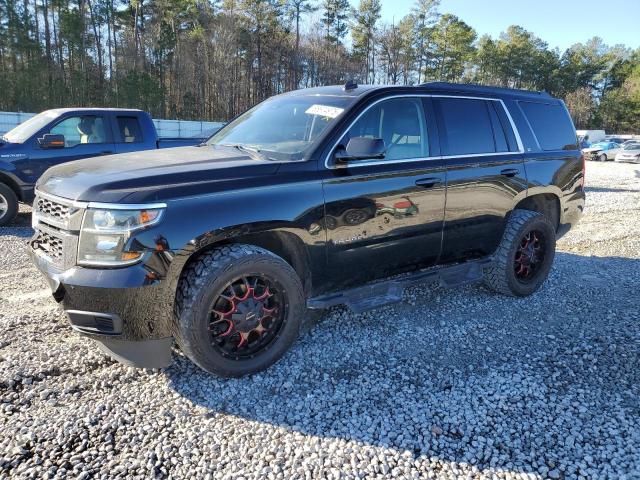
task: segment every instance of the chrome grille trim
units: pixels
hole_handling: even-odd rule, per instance
[[[65,270],[75,265],[79,236],[85,210],[88,204],[58,197],[35,190],[36,195],[33,203],[32,226],[36,232],[29,244],[36,254],[44,256],[57,267]]]
[[[32,241],[32,248],[38,252],[48,257],[54,264],[59,265],[63,264],[64,252],[63,239],[53,234],[42,231],[37,231],[35,238]]]
[[[32,223],[33,228],[36,229],[40,223],[58,228],[58,229],[70,231],[79,231],[82,223],[82,216],[88,204],[84,202],[79,202],[50,195],[36,190],[36,196],[33,204]]]

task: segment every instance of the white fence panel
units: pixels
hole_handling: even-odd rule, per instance
[[[0,135],[1,135],[10,130],[21,123],[34,116],[36,114],[30,113],[8,112],[0,112]]]
[[[160,138],[166,138],[170,137],[177,138],[197,138],[210,136],[223,126],[223,122],[186,121],[182,120],[176,120],[154,119],[153,121]],[[0,136],[26,120],[34,116],[34,113],[9,112],[0,112]]]

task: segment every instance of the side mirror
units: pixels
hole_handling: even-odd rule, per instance
[[[65,139],[64,135],[60,134],[45,134],[43,137],[38,139],[38,142],[41,147],[45,149],[64,148],[65,146]]]
[[[334,156],[336,163],[343,164],[352,161],[374,159],[381,159],[385,158],[386,147],[383,140],[379,138],[361,137],[352,137],[349,141],[346,147],[338,148],[335,153]]]

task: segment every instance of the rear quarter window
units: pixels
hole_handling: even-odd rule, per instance
[[[519,104],[522,110],[531,126],[541,148],[546,151],[553,150],[578,150],[576,133],[568,114],[563,106],[556,104],[550,104],[520,101]]]

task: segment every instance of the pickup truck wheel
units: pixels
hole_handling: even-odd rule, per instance
[[[527,296],[539,289],[546,279],[552,266],[555,253],[555,230],[548,218],[538,212],[516,209],[510,215],[500,244],[494,256],[494,266],[485,270],[484,283],[497,292],[512,296]]]
[[[9,224],[15,217],[18,211],[18,199],[15,193],[11,188],[4,184],[0,183],[0,227]]]
[[[186,268],[179,283],[176,299],[176,341],[187,357],[206,371],[225,377],[238,377],[263,370],[277,361],[297,338],[305,312],[305,304],[302,285],[296,273],[290,265],[281,258],[266,250],[255,246],[238,244],[220,247],[203,255]]]

